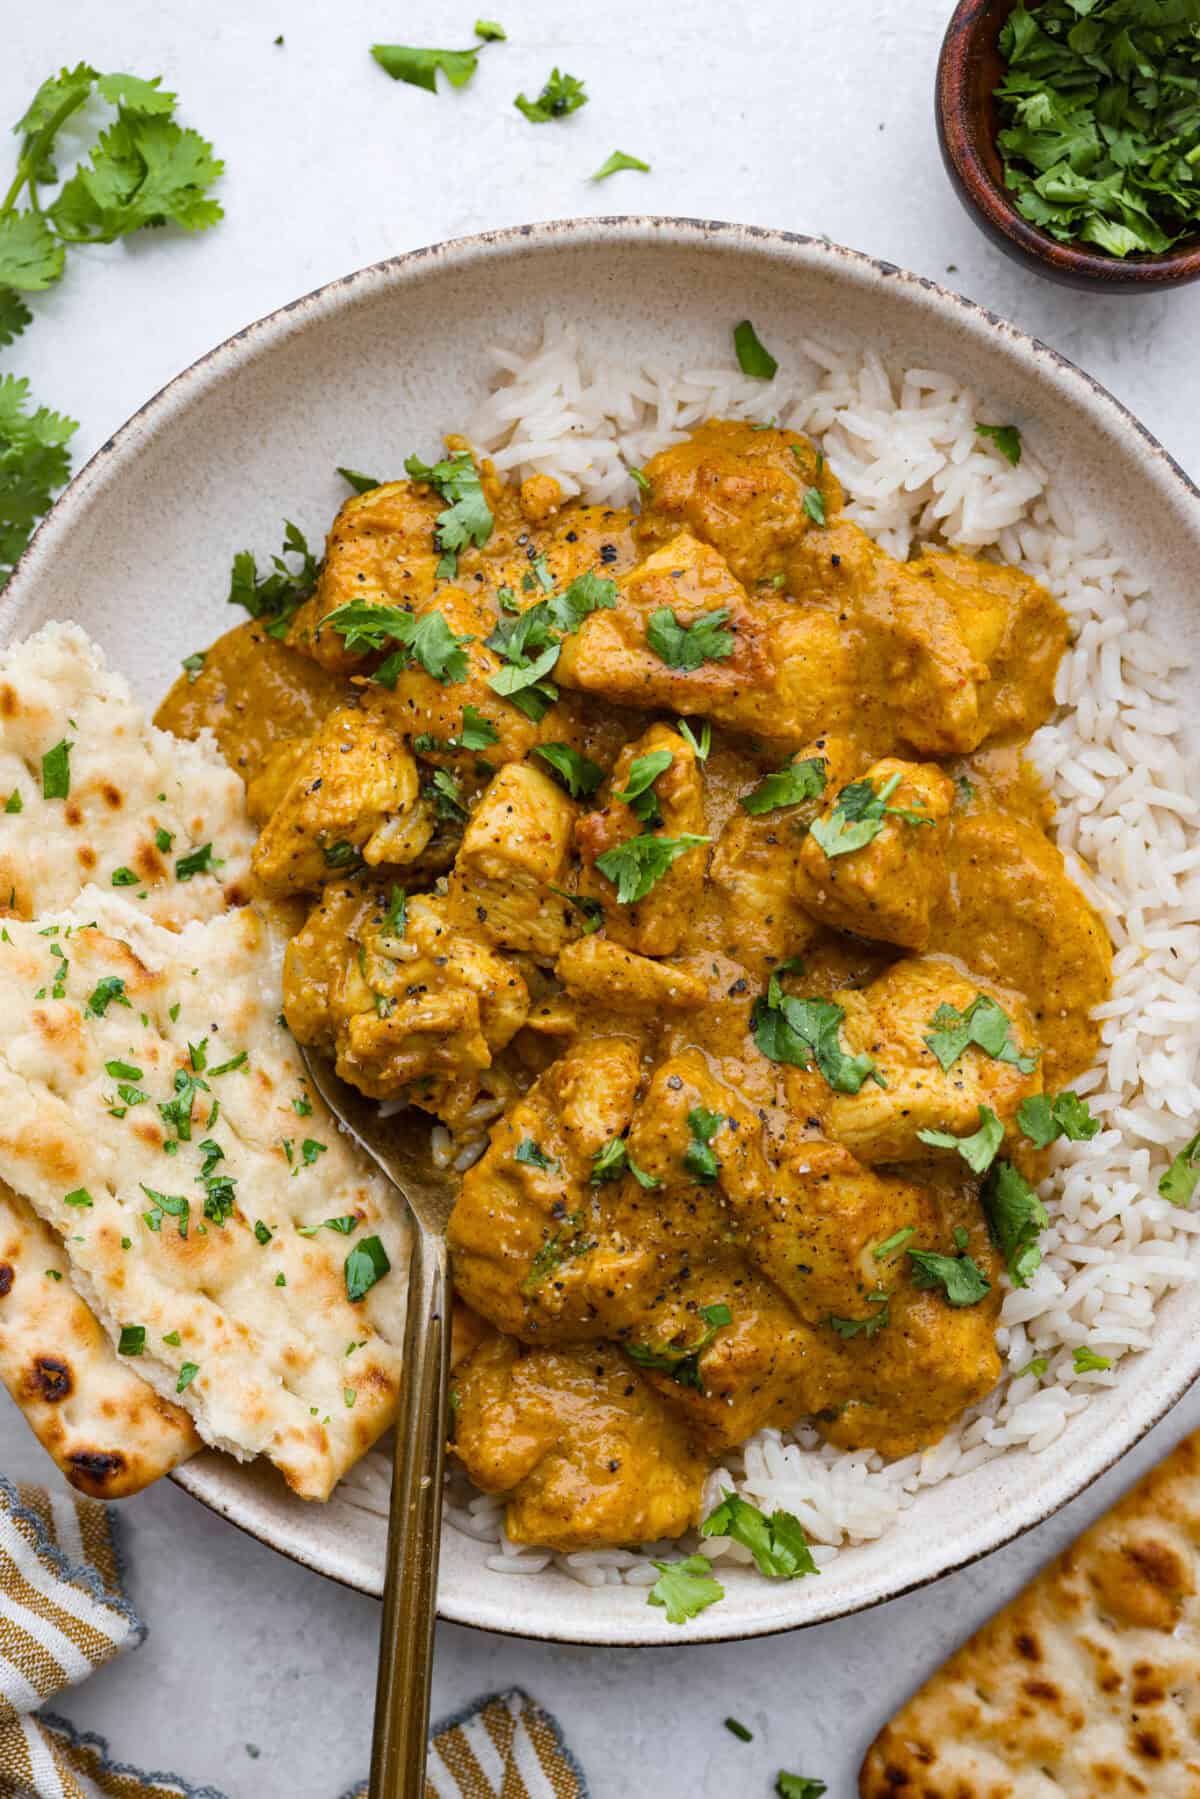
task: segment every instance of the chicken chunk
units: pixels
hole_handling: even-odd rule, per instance
[[[659,548],[683,529],[718,550],[740,581],[748,585],[769,579],[784,569],[786,552],[813,526],[814,517],[833,516],[842,506],[841,486],[809,440],[795,433],[734,421],[713,421],[649,460],[643,472],[650,485],[636,530],[643,553]]]
[[[612,1334],[613,1318],[603,1304],[605,1294],[648,1266],[649,1252],[635,1246],[626,1253],[618,1236],[605,1226],[598,1207],[600,1192],[592,1183],[593,1160],[600,1148],[628,1128],[640,1075],[637,1038],[610,1037],[576,1042],[520,1097],[494,1129],[486,1155],[465,1173],[448,1234],[456,1286],[468,1303],[500,1329],[529,1341],[581,1340]]]
[[[292,773],[253,850],[252,867],[263,891],[278,896],[315,889],[361,862],[400,864],[416,859],[432,836],[435,821],[432,809],[422,800],[416,763],[404,741],[371,713],[355,707],[340,707],[330,714],[297,756]]]
[[[525,1022],[531,1001],[519,970],[449,922],[444,899],[411,898],[402,915],[379,894],[375,906],[356,912],[339,891],[332,905],[318,907],[302,931],[289,943],[284,962],[284,1012],[296,1038],[334,1054],[341,1077],[376,1099],[403,1099],[458,1125],[489,1080],[496,1057]],[[315,1002],[309,989],[316,986],[322,997]]]
[[[979,693],[979,710],[988,740],[1024,739],[1031,735],[1053,712],[1056,671],[1069,639],[1066,615],[1045,588],[1019,568],[977,559],[963,553],[926,550],[906,566],[910,575],[930,583],[951,606],[968,649],[990,672]]]
[[[824,735],[795,753],[783,770],[774,771],[776,794],[787,794],[779,779],[792,764],[818,763],[821,786],[816,796],[751,812],[745,808],[748,799],[758,808],[771,794],[760,794],[764,781],[749,790],[722,830],[711,859],[708,878],[721,893],[724,936],[731,949],[751,971],[772,965],[803,950],[817,934],[819,928],[797,899],[796,867],[811,823],[821,809],[820,793],[841,786],[852,774],[858,762],[853,746],[845,739]]]
[[[882,1177],[860,1165],[842,1145],[812,1137],[792,1147],[772,1165],[769,1184],[726,1179],[725,1191],[743,1240],[758,1266],[788,1300],[798,1317],[811,1324],[827,1322],[830,1316],[870,1319],[872,1306],[884,1302],[902,1273],[899,1260],[875,1253],[899,1231],[911,1230],[919,1244],[930,1244],[941,1231],[936,1197],[927,1189],[901,1179]]]
[[[665,1012],[685,1011],[705,1005],[708,989],[701,971],[681,964],[661,962],[639,955],[594,934],[570,943],[557,958],[556,973],[571,997],[583,1006],[653,1017]]]
[[[562,897],[569,871],[576,807],[560,786],[542,771],[528,763],[509,763],[493,778],[470,819],[449,882],[449,916],[495,946],[524,952],[551,961],[581,927],[571,901]]]
[[[856,1094],[831,1093],[826,1112],[827,1127],[862,1161],[873,1164],[903,1162],[958,1155],[923,1143],[916,1134],[925,1128],[965,1137],[979,1128],[982,1107],[987,1106],[1011,1133],[1021,1101],[1043,1088],[1033,1023],[1020,996],[982,984],[949,960],[931,957],[899,961],[863,991],[838,995],[846,1013],[841,1036],[849,1054],[869,1053],[887,1081],[883,1088],[868,1080]],[[970,1041],[947,1069],[928,1044],[931,1036],[947,1057],[954,1050],[937,1018],[942,1007],[950,1007],[958,1018],[969,1014],[980,1000],[990,1010],[999,1056]],[[1008,1032],[994,1020],[997,1006],[1008,1016]]]
[[[568,1550],[623,1543],[638,1544],[680,1535],[698,1524],[706,1461],[690,1447],[685,1427],[615,1349],[607,1345],[520,1353],[512,1341],[496,1338],[480,1346],[455,1376],[456,1409],[453,1451],[479,1488],[509,1494],[505,1522],[510,1539]]]
[[[423,607],[433,594],[439,557],[435,542],[436,521],[445,504],[432,489],[406,481],[384,483],[343,503],[329,532],[314,596],[294,616],[286,640],[290,646],[337,673],[362,665],[362,653],[346,651],[344,637],[323,623],[329,614],[349,603],[392,607],[409,611]]]
[[[601,855],[645,837],[647,825],[661,838],[705,837],[703,783],[695,750],[677,731],[658,723],[620,753],[606,789],[608,803],[578,819],[575,838],[583,863],[579,884],[580,894],[598,901],[603,908],[607,937],[649,957],[674,954],[698,905],[703,885],[706,850],[703,844],[684,851],[661,873],[647,893],[624,904],[618,898],[619,886],[596,865]],[[636,763],[647,770],[646,757],[672,758],[642,795],[632,795],[629,804],[617,796],[628,792]],[[647,810],[648,816],[639,816],[634,800]]]
[[[1044,1048],[1043,1075],[1047,1091],[1064,1086],[1092,1064],[1099,1046],[1099,1025],[1090,1014],[1110,995],[1112,948],[1101,921],[1067,872],[1061,852],[1037,828],[999,812],[986,811],[953,817],[946,850],[950,885],[948,907],[934,922],[929,948],[958,956],[983,978],[1021,992],[1028,1002],[1036,1039]]]
[[[860,780],[829,794],[822,814],[804,840],[795,868],[796,896],[811,916],[833,927],[910,948],[924,949],[929,941],[932,917],[944,906],[947,882],[944,851],[945,827],[956,793],[951,780],[935,765],[906,763],[889,757],[874,764]]]

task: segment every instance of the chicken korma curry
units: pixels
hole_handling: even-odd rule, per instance
[[[188,665],[158,720],[185,737],[208,725],[248,786],[259,889],[295,912],[284,977],[287,1023],[369,1096],[422,1108],[464,1172],[450,1240],[468,1350],[454,1372],[454,1451],[479,1487],[507,1494],[510,1537],[566,1549],[675,1537],[698,1523],[706,1472],[759,1428],[809,1419],[832,1444],[896,1456],[933,1443],[999,1379],[994,1333],[1003,1280],[1024,1284],[1036,1266],[1047,1146],[1097,1128],[1070,1085],[1095,1056],[1093,1010],[1110,992],[1109,941],[1046,831],[1052,810],[1021,749],[1050,712],[1067,621],[1045,589],[1018,569],[935,548],[898,563],[844,517],[839,483],[809,441],[774,428],[715,421],[637,470],[638,513],[568,501],[547,475],[508,488],[457,439],[433,468],[409,458],[410,481],[358,486],[302,580],[235,569],[235,591],[253,617]]]

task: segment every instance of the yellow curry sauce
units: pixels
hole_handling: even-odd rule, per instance
[[[1058,1093],[1091,1062],[1098,1038],[1089,1013],[1110,991],[1106,935],[1045,834],[1052,810],[1020,748],[1049,712],[1067,624],[1049,594],[1021,571],[932,548],[900,564],[844,519],[839,485],[811,443],[777,429],[713,422],[647,465],[639,514],[565,501],[548,476],[509,489],[456,444],[431,480],[384,484],[346,502],[333,525],[311,599],[225,635],[163,701],[158,722],[184,736],[208,726],[248,784],[260,890],[304,916],[285,961],[285,1015],[298,1040],[333,1052],[342,1075],[374,1097],[422,1106],[468,1148],[490,1125],[490,1143],[466,1173],[450,1229],[454,1276],[470,1327],[455,1378],[455,1452],[480,1487],[506,1493],[511,1537],[566,1548],[676,1536],[697,1522],[705,1472],[758,1428],[810,1419],[832,1444],[899,1455],[933,1442],[999,1378],[994,1332],[1004,1270],[1025,1279],[1045,1158],[1017,1117],[1034,1095]]]

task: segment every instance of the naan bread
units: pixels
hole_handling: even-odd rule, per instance
[[[75,1487],[95,1497],[112,1500],[135,1493],[198,1451],[201,1442],[188,1415],[141,1380],[133,1360],[120,1358],[71,1282],[67,1259],[59,1239],[20,1196],[0,1181],[0,1377],[50,1456]]]
[[[1200,1432],[1188,1438],[949,1660],[881,1732],[867,1754],[860,1775],[860,1799],[1134,1799],[1196,1799],[1200,1794]]]
[[[322,1499],[391,1421],[397,1398],[408,1235],[392,1191],[357,1155],[309,1088],[297,1050],[278,1016],[280,943],[252,906],[167,932],[115,897],[91,887],[71,909],[31,924],[10,920],[0,936],[0,1173],[62,1237],[73,1280],[115,1343],[138,1349],[136,1372],[190,1413],[202,1438],[243,1458],[267,1454],[300,1496]],[[378,1242],[392,1268],[362,1298],[350,1299],[346,1281]]]
[[[0,910],[27,919],[71,902],[91,880],[108,890],[116,874],[118,889],[131,905],[173,929],[249,898],[249,855],[254,833],[246,817],[243,784],[209,740],[185,742],[151,725],[121,676],[108,668],[100,651],[76,625],[54,624],[0,653]],[[68,743],[69,792],[63,797],[44,797],[43,756]],[[188,875],[187,857],[209,845],[221,867]]]

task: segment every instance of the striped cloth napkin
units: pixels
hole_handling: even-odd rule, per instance
[[[12,1484],[0,1476],[0,1799],[227,1799],[217,1787],[192,1785],[175,1774],[148,1773],[111,1759],[103,1739],[81,1732],[42,1707],[118,1654],[143,1642],[147,1631],[125,1596],[110,1507],[72,1494]],[[462,1714],[436,1727],[431,1744],[425,1799],[587,1799],[586,1779],[563,1742],[556,1722],[527,1695],[516,1689],[482,1699]],[[264,1765],[259,1777],[264,1791],[278,1791]],[[366,1783],[359,1783],[344,1799],[367,1799]]]

